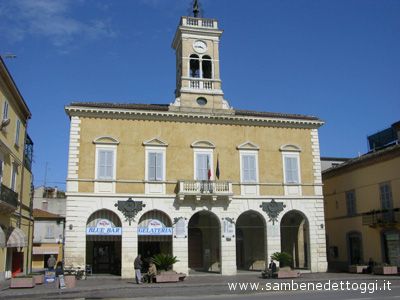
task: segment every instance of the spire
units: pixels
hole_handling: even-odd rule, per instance
[[[197,17],[195,18],[199,17],[200,10],[198,0],[194,0],[193,5],[193,13],[194,17]]]

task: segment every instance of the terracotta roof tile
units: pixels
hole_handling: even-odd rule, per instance
[[[51,219],[55,219],[64,218],[60,216],[61,215],[51,213],[40,209],[33,209],[33,217],[36,219],[40,218]]]
[[[72,107],[77,107],[79,106],[96,108],[127,109],[145,110],[162,111],[169,111],[169,104],[147,104],[125,103],[97,102],[73,102],[69,105]],[[273,118],[278,118],[297,119],[301,120],[322,121],[317,117],[298,114],[290,114],[282,113],[266,112],[247,110],[235,110],[235,116],[243,116]]]

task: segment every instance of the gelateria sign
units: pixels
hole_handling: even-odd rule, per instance
[[[114,227],[113,223],[106,219],[101,219],[97,222],[96,227],[87,227],[86,234],[89,235],[96,235],[111,236],[122,235],[122,228],[120,227]]]
[[[166,227],[163,223],[158,220],[154,219],[153,219],[148,222],[146,227],[138,227],[138,235],[165,235],[172,235],[173,233],[173,228],[171,227]]]

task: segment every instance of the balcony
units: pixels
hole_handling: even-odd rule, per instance
[[[191,89],[195,89],[212,90],[213,88],[213,82],[209,79],[210,80],[204,79],[206,80],[194,79],[192,78],[189,83],[189,88]]]
[[[211,181],[203,180],[205,181],[186,180],[182,180],[178,182],[178,193],[177,193],[179,200],[183,201],[185,199],[194,198],[198,201],[208,199],[212,199],[214,202],[218,199],[224,199],[230,201],[233,195],[232,183],[228,181]]]
[[[200,18],[189,17],[185,16],[186,17],[182,17],[181,21],[181,25],[186,26],[203,28],[210,29],[218,29],[218,25],[216,20],[212,19]]]
[[[362,223],[363,225],[367,225],[371,227],[382,227],[400,223],[400,208],[395,209],[383,211],[373,211],[366,213],[362,215]]]
[[[18,205],[18,193],[17,193],[5,186],[6,185],[1,184],[0,189],[0,210],[8,211],[11,212],[16,210]]]

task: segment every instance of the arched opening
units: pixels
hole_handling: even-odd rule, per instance
[[[200,65],[199,56],[195,54],[191,54],[193,55],[190,55],[190,77],[195,78],[199,78],[200,76]]]
[[[212,77],[212,64],[211,57],[207,55],[206,55],[202,57],[202,66],[203,78],[207,78],[211,79]]]
[[[298,211],[293,210],[286,213],[282,218],[280,226],[281,232],[281,251],[289,253],[293,257],[292,264],[292,268],[303,269],[310,269],[309,261],[310,257],[309,248],[309,224],[307,219],[302,213]]]
[[[347,233],[347,241],[348,257],[349,263],[350,265],[354,265],[363,263],[362,242],[362,237],[360,232],[354,232],[356,231],[352,232]]]
[[[94,212],[88,219],[86,229],[86,264],[91,266],[93,274],[108,274],[121,275],[121,241],[122,231],[121,222],[118,216],[114,212],[104,209]]]
[[[142,255],[143,263],[144,261],[143,268],[147,272],[149,262],[154,255],[159,254],[168,254],[172,255],[172,223],[168,215],[161,211],[157,210],[151,210],[142,215],[139,221],[138,230],[138,253]]]
[[[220,224],[218,218],[213,213],[206,211],[201,211],[194,214],[191,218],[188,225],[188,246],[189,268],[196,271],[215,272],[220,272]]]
[[[236,225],[236,260],[238,269],[247,270],[263,270],[265,267],[265,223],[261,215],[254,211],[248,211],[241,214],[237,220]]]

